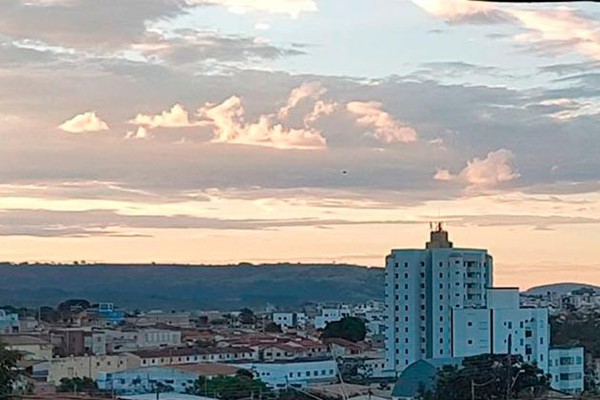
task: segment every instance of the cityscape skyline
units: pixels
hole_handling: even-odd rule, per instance
[[[593,150],[600,147],[596,129],[600,113],[596,71],[600,60],[600,10],[595,4],[547,5],[497,4],[464,0],[388,0],[339,2],[316,0],[124,0],[107,7],[90,0],[7,0],[0,3],[0,258],[9,262],[39,261],[70,262],[220,264],[244,262],[331,262],[383,267],[388,248],[422,248],[429,221],[444,220],[457,246],[489,249],[495,257],[495,284],[525,288],[563,281],[600,284],[600,249],[597,245],[600,209],[600,161]]]

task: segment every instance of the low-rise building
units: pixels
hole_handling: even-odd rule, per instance
[[[552,388],[566,393],[577,395],[581,394],[584,389],[584,347],[552,347],[549,352],[549,367],[548,371],[551,376],[551,384]]]
[[[0,309],[0,334],[13,334],[19,332],[19,318],[18,314],[14,313],[10,313],[5,310]]]
[[[89,355],[103,355],[107,354],[107,342],[105,330],[88,327],[82,328],[74,328],[52,329],[50,332],[50,340],[55,347],[56,356],[64,357],[73,356],[79,357]]]
[[[181,347],[177,348],[170,348],[147,350],[143,350],[127,353],[132,367],[160,366],[197,363],[219,363],[240,361],[255,360],[259,359],[256,351],[250,348],[236,347],[219,348],[219,347],[206,348],[190,347]]]
[[[276,312],[272,314],[272,321],[284,329],[287,328],[297,328],[302,329],[306,328],[307,323],[308,319],[305,313],[299,312]]]
[[[129,352],[144,349],[169,347],[180,346],[182,343],[182,332],[174,329],[147,327],[149,328],[136,329],[106,330],[106,338],[108,350],[115,353],[122,352]]]
[[[256,378],[260,379],[271,388],[277,390],[281,390],[290,386],[300,388],[337,382],[338,378],[336,362],[332,360],[298,360],[286,362],[265,362],[238,364],[239,367],[252,371]]]
[[[2,335],[0,338],[0,343],[4,343],[10,351],[11,350],[18,351],[22,356],[24,360],[50,360],[53,356],[53,347],[51,343],[38,337],[25,335]]]
[[[199,377],[202,377],[210,379],[222,376],[234,376],[240,370],[236,366],[224,364],[187,364],[185,365],[161,366],[139,368],[111,373],[106,373],[102,372],[98,375],[97,384],[99,389],[103,390],[110,391],[116,394],[137,394],[154,393],[158,385],[165,387],[171,388],[172,392],[181,393],[185,393],[188,388],[193,388],[194,384]]]
[[[127,317],[127,323],[138,327],[147,326],[166,325],[181,328],[191,328],[194,326],[192,313],[188,312],[165,312],[161,310],[155,310],[132,317]]]
[[[349,306],[343,305],[336,308],[322,308],[320,314],[315,317],[314,321],[314,325],[316,329],[324,329],[328,323],[332,322],[336,322],[341,320],[352,315],[352,311]]]
[[[95,356],[57,358],[34,365],[32,369],[33,376],[39,378],[45,377],[47,382],[58,385],[61,379],[66,378],[72,379],[76,377],[83,378],[89,378],[95,380],[98,378],[100,372],[112,372],[123,371],[129,369],[128,362],[128,357],[124,355],[117,355]]]

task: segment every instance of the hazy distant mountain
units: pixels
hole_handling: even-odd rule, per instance
[[[587,284],[575,283],[557,283],[555,284],[551,284],[534,287],[529,289],[525,293],[533,295],[541,295],[545,294],[549,292],[554,292],[560,294],[566,294],[574,290],[582,288],[590,288],[595,290],[600,293],[600,287],[592,285]]]
[[[384,270],[379,268],[369,268],[347,265],[299,265],[293,264],[220,266],[116,265],[54,266],[45,265],[13,266],[0,264],[0,305],[20,305],[24,306],[53,305],[70,298],[83,298],[93,301],[111,301],[124,308],[159,308],[167,310],[178,309],[236,309],[244,306],[261,307],[268,303],[279,305],[297,305],[312,301],[358,302],[383,298],[384,282]]]

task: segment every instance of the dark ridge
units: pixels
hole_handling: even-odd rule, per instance
[[[95,264],[73,265],[33,264],[0,264],[0,303],[21,306],[55,305],[68,298],[84,298],[93,302],[110,301],[125,309],[237,309],[243,307],[263,307],[268,303],[280,306],[296,306],[309,302],[349,302],[353,303],[382,299],[384,287],[384,269],[342,264],[255,264],[242,263],[237,265],[218,266],[200,265],[167,265]]]

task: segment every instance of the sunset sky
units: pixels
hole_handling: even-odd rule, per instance
[[[488,248],[495,258],[496,284],[526,286],[561,281],[600,282],[600,4],[521,6],[448,0],[4,0],[0,2],[0,260],[10,261],[235,263],[243,261],[344,262],[381,267],[390,248],[423,247],[432,220],[444,220],[456,246]]]

